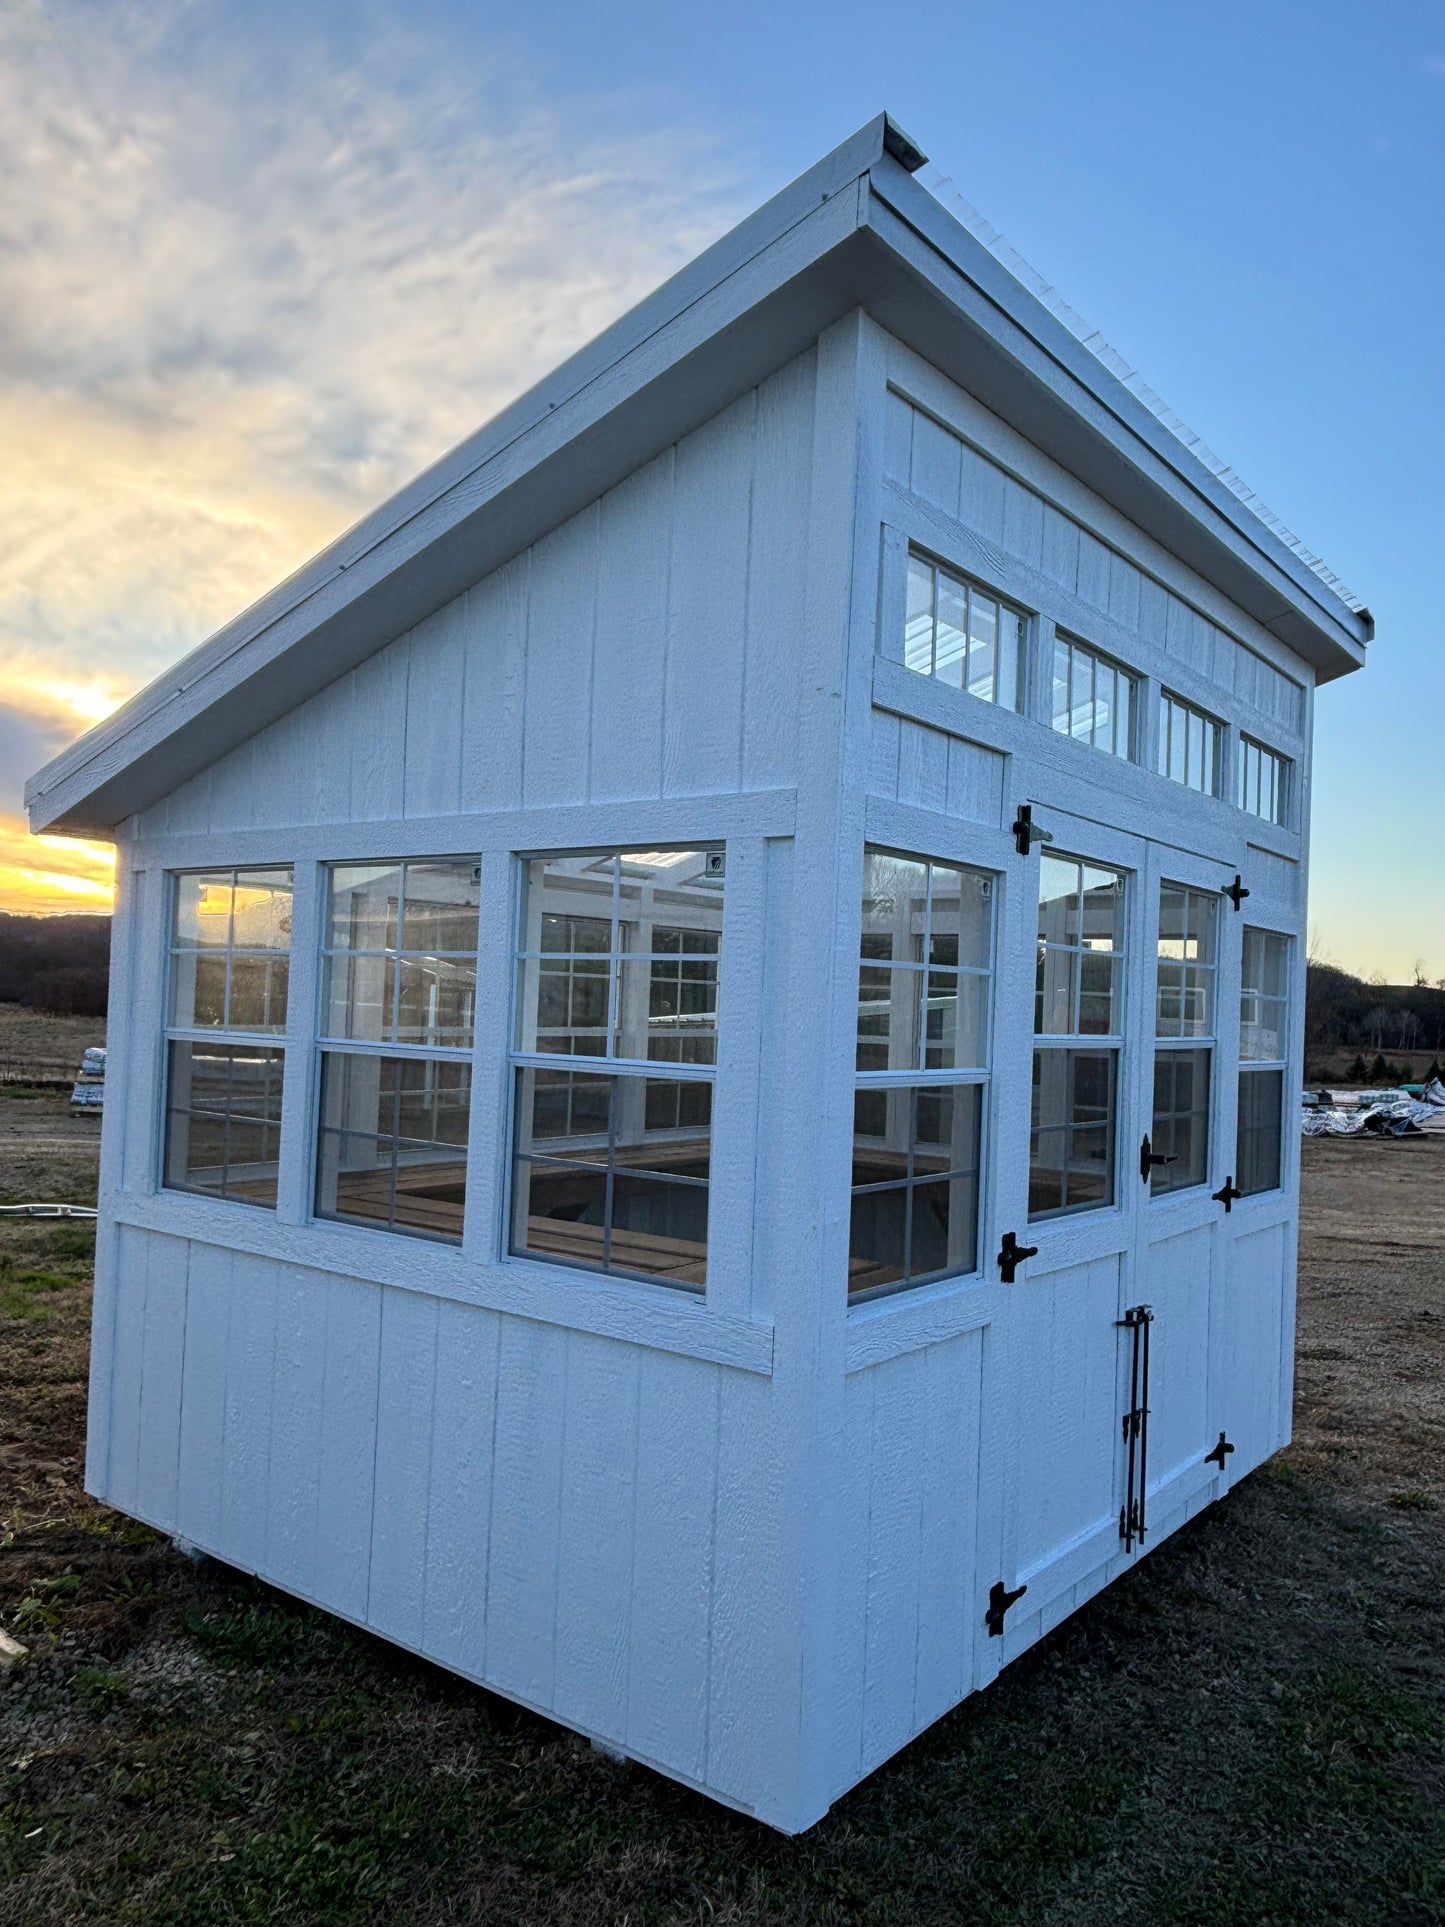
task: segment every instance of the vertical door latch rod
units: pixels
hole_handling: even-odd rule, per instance
[[[1125,1503],[1121,1506],[1119,1529],[1127,1551],[1132,1551],[1136,1540],[1142,1545],[1146,1530],[1147,1450],[1149,1399],[1150,1329],[1154,1316],[1150,1305],[1139,1305],[1129,1309],[1117,1324],[1131,1333],[1130,1408],[1123,1417],[1123,1437],[1127,1447]]]
[[[1141,1181],[1148,1183],[1153,1168],[1164,1166],[1177,1160],[1177,1154],[1156,1154],[1152,1149],[1150,1136],[1146,1133],[1142,1139],[1139,1164]]]
[[[1025,804],[1019,806],[1012,831],[1019,854],[1029,856],[1033,842],[1053,842],[1053,832],[1033,823],[1031,806]]]
[[[1015,1232],[1010,1231],[1003,1234],[997,1260],[1003,1283],[1008,1284],[1015,1282],[1017,1266],[1022,1262],[1037,1255],[1039,1248],[1019,1245]]]

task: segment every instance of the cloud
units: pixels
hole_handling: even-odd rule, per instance
[[[19,3],[0,15],[0,447],[0,655],[34,685],[89,693],[68,715],[69,734],[93,720],[98,688],[120,701],[557,363],[723,230],[752,191],[703,138],[656,124],[631,126],[625,101],[553,111],[528,101],[514,74],[464,79],[445,49],[388,29],[354,57],[291,38],[282,57],[261,36],[186,7]],[[28,772],[10,760],[30,750],[0,736],[0,810]]]
[[[1421,63],[1423,72],[1437,76],[1445,77],[1445,56],[1437,55],[1424,57]]]

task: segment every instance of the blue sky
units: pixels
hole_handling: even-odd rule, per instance
[[[42,487],[0,482],[0,537],[20,531],[0,569],[0,639],[29,693],[0,716],[5,765],[54,743],[174,656],[881,107],[892,111],[960,191],[1372,607],[1380,631],[1366,673],[1323,691],[1319,702],[1311,921],[1320,951],[1361,972],[1445,977],[1441,624],[1432,568],[1445,531],[1445,376],[1438,344],[1445,283],[1445,5],[1367,3],[914,5],[902,13],[858,5],[452,4],[87,5],[0,0],[0,60],[13,92],[0,102],[0,158],[39,167],[43,215],[0,214],[0,419],[37,464]],[[0,893],[24,865],[0,846]]]

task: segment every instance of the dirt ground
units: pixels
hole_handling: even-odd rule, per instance
[[[91,1237],[83,1226],[0,1223],[0,1623],[29,1650],[0,1680],[0,1924],[69,1927],[74,1923],[306,1926],[742,1927],[1114,1927],[1313,1927],[1314,1922],[1435,1927],[1445,1918],[1445,1382],[1445,1138],[1360,1143],[1306,1142],[1296,1442],[881,1770],[798,1841],[773,1835],[639,1768],[612,1765],[569,1734],[212,1562],[193,1566],[153,1533],[87,1500],[80,1489]],[[93,1186],[94,1139],[74,1139],[60,1099],[0,1094],[0,1190],[16,1193],[24,1167],[53,1195]],[[50,1132],[62,1143],[48,1170],[34,1146]]]

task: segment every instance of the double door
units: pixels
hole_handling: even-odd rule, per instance
[[[1017,1241],[1033,1251],[1008,1297],[1006,1356],[998,1358],[1010,1385],[1012,1447],[1003,1496],[1004,1569],[1029,1590],[1019,1629],[1045,1626],[1206,1501],[1232,1469],[1218,1447],[1226,1398],[1229,1219],[1222,1193],[1233,1174],[1241,938],[1238,881],[1244,850],[1195,831],[1186,807],[1152,839],[1110,824],[1106,808],[1061,807],[1057,790],[1040,780],[1029,803],[1038,837],[1015,869],[1020,921],[1038,909],[1032,947],[1016,937],[1012,981],[1001,988],[998,1043],[1013,1115],[1006,1134],[1018,1161],[1001,1175],[1003,1195],[1024,1206]]]

